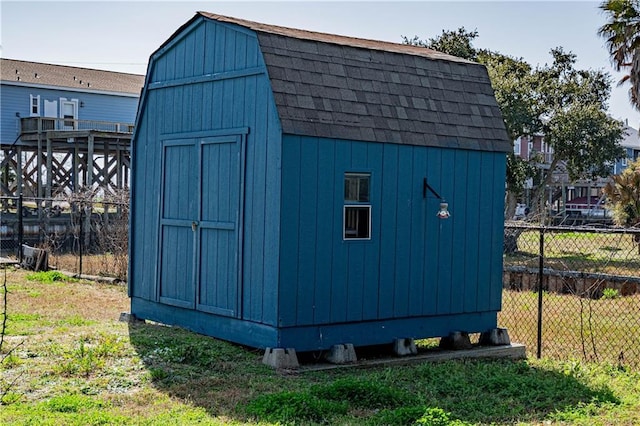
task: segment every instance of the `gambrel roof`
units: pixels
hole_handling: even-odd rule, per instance
[[[140,75],[84,68],[25,61],[2,58],[0,64],[0,79],[4,82],[22,85],[44,86],[64,88],[75,90],[133,94],[139,96],[144,83],[144,76]]]
[[[508,152],[512,150],[486,69],[483,65],[422,47],[348,37],[269,25],[199,11],[200,16],[220,22],[242,26],[256,32],[271,83],[276,105],[284,133],[320,137],[490,151]]]

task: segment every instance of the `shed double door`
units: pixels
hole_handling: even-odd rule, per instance
[[[161,303],[233,317],[238,316],[240,304],[241,286],[239,267],[241,245],[242,179],[244,167],[243,139],[240,135],[208,138],[169,140],[163,141],[163,177],[161,198],[160,227],[159,282],[158,298]]]

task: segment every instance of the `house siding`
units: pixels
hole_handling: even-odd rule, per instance
[[[285,135],[283,142],[281,249],[284,254],[280,259],[280,305],[290,307],[280,312],[279,325],[283,327],[301,327],[325,324],[499,311],[502,265],[502,213],[505,167],[504,154],[499,153],[374,143]],[[342,237],[345,172],[371,172],[372,235],[369,241],[345,241]],[[450,203],[451,217],[444,222],[436,217],[440,201],[429,193],[423,198],[423,177]]]
[[[147,80],[147,87],[133,144],[134,192],[132,243],[131,296],[156,302],[158,289],[157,252],[160,244],[158,211],[163,179],[185,179],[179,175],[166,176],[162,166],[162,141],[182,139],[193,142],[194,147],[211,135],[233,134],[243,128],[243,205],[244,222],[240,221],[242,239],[237,256],[241,266],[238,309],[234,316],[259,323],[275,325],[277,312],[276,292],[278,279],[280,192],[280,128],[263,59],[255,36],[251,32],[234,29],[230,25],[201,20],[194,22],[179,35],[153,55]],[[194,323],[201,313],[192,316],[191,327],[196,328]]]
[[[121,96],[113,94],[85,93],[61,89],[42,88],[36,86],[30,87],[19,86],[8,84],[2,84],[1,132],[0,137],[3,144],[11,143],[19,136],[20,124],[20,118],[30,117],[30,95],[40,96],[40,116],[44,116],[44,100],[58,101],[58,117],[60,112],[59,98],[78,99],[78,119],[112,122],[134,123],[138,104],[138,98],[129,94]],[[80,101],[84,106],[80,108]]]

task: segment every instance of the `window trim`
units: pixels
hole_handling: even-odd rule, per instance
[[[79,103],[77,98],[69,99],[61,97],[59,100],[59,115],[61,119],[61,124],[65,130],[76,130],[77,128],[78,113],[79,113],[78,109]],[[64,105],[73,105],[73,116],[65,116],[64,112]]]
[[[343,207],[343,241],[367,241],[371,240],[371,220],[372,206],[369,204],[345,204]],[[346,226],[347,214],[347,209],[351,209],[349,208],[367,209],[368,213],[368,218],[367,237],[347,237],[347,230]]]
[[[372,175],[371,171],[348,171],[343,174],[342,186],[343,189],[347,178],[351,176],[353,177],[358,176],[362,177],[366,176],[368,179],[368,192],[367,197],[368,201],[363,201],[349,200],[346,198],[346,194],[343,193],[343,210],[342,237],[343,241],[347,241],[351,242],[358,241],[370,241],[372,238],[372,206],[371,197],[372,193],[371,189],[372,179]],[[367,209],[367,237],[347,237],[347,210],[353,208]]]
[[[30,117],[37,117],[41,116],[41,114],[40,95],[30,95],[30,100],[29,111]],[[36,112],[33,111],[34,103],[34,98],[36,101]]]

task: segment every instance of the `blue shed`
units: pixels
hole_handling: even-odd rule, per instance
[[[348,342],[357,346],[390,343],[397,338],[443,337],[453,331],[480,332],[496,327],[497,314],[501,307],[503,222],[506,155],[511,145],[484,66],[420,47],[291,29],[199,12],[151,55],[133,139],[133,170],[129,288],[133,316],[178,326],[252,347],[294,348],[298,351],[320,350]],[[434,192],[448,200],[452,216],[444,221],[437,217],[440,201]]]

